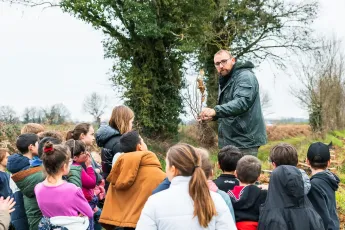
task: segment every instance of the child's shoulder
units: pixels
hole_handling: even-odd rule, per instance
[[[13,173],[13,174],[18,172],[29,168],[30,166],[30,160],[28,157],[21,155],[23,154],[16,153],[9,156],[7,166],[7,170],[8,168],[9,172]]]
[[[9,174],[6,172],[0,171],[0,183],[5,182],[3,181],[8,181],[9,179]]]
[[[311,189],[320,191],[325,190],[330,191],[330,189],[335,191],[338,189],[338,185],[340,181],[340,180],[336,175],[331,172],[327,170],[320,172],[313,175],[310,180],[311,182]]]
[[[68,190],[72,192],[75,190],[75,191],[79,189],[77,186],[72,183],[64,181],[62,184],[55,186],[48,186],[44,184],[44,181],[43,181],[39,183],[35,186],[37,188],[35,189],[48,188],[60,188],[58,189]]]

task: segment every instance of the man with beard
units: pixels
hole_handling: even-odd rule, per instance
[[[256,77],[253,71],[254,65],[250,62],[236,62],[235,58],[226,50],[219,50],[214,57],[214,63],[219,75],[219,85],[218,104],[213,108],[204,108],[200,115],[200,119],[204,121],[213,120],[218,120],[218,142],[219,148],[229,145],[237,146],[244,155],[250,155],[257,156],[259,147],[267,143],[267,136],[261,106],[259,92],[259,85]]]

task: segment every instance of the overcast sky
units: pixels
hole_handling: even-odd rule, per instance
[[[43,10],[38,8],[24,8],[0,2],[0,105],[9,105],[14,107],[18,114],[22,114],[23,109],[28,106],[36,106],[43,107],[57,103],[64,103],[70,111],[74,120],[92,120],[91,116],[84,113],[81,106],[85,97],[94,91],[109,97],[109,108],[105,117],[110,116],[110,109],[121,102],[108,79],[112,61],[103,59],[102,33],[93,29],[91,25],[85,23],[56,8]],[[301,109],[296,101],[289,92],[289,87],[299,83],[293,78],[284,75],[276,76],[272,75],[272,69],[267,63],[260,66],[256,72],[262,88],[268,91],[272,99],[271,117],[275,118],[290,117],[307,117],[307,113]],[[345,39],[344,23],[345,19],[345,0],[321,0],[321,6],[320,17],[314,25],[318,33],[335,34],[340,38]]]

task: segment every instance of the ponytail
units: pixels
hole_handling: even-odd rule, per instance
[[[213,217],[217,215],[215,205],[212,199],[207,182],[207,179],[203,170],[201,167],[201,156],[199,152],[197,152],[195,148],[187,144],[177,144],[169,149],[167,156],[170,166],[175,166],[179,171],[181,176],[192,176],[189,185],[189,193],[191,197],[194,202],[194,216],[198,217],[198,220],[201,227],[206,228],[209,224]]]
[[[88,133],[91,126],[91,124],[89,123],[80,123],[76,125],[73,130],[67,132],[66,139],[66,141],[71,139],[75,140],[79,140],[81,135],[82,134],[86,135]]]
[[[206,228],[210,222],[213,217],[213,216],[217,215],[215,206],[210,194],[209,188],[208,186],[206,177],[201,167],[196,167],[192,176],[191,180],[189,184],[189,193],[194,202],[194,211],[193,215],[198,217],[199,223],[203,228]]]
[[[68,131],[66,135],[66,140],[74,139],[73,136],[73,131],[71,130],[72,131]]]

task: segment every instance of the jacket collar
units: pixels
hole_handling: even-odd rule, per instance
[[[230,77],[230,78],[222,89],[219,84],[219,93],[220,91],[219,95],[223,94],[221,93],[224,92],[226,88],[232,84],[235,78],[235,75],[232,73],[234,72],[230,73],[233,75],[231,76]]]
[[[229,178],[235,178],[238,179],[234,176],[236,175],[230,174],[222,174],[218,177]]]
[[[173,178],[171,182],[171,186],[174,186],[184,184],[188,184],[191,179],[191,176],[177,176]]]
[[[24,170],[16,173],[11,176],[13,177],[11,177],[14,182],[18,182],[31,175],[35,174],[35,173],[43,171],[43,170],[42,166],[37,166],[39,167],[35,167]]]

